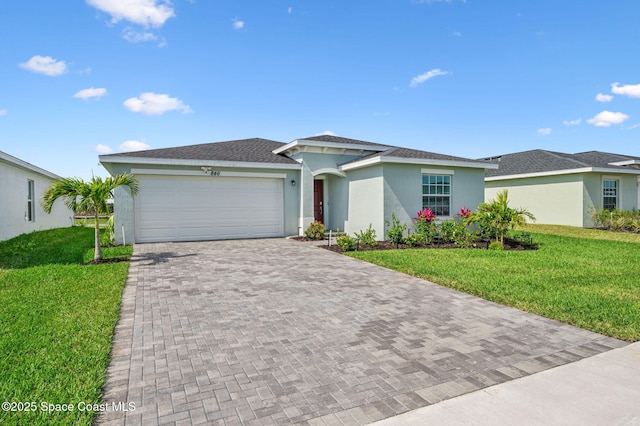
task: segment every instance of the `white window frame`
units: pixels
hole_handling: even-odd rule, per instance
[[[35,182],[29,178],[27,181],[27,210],[25,214],[25,221],[30,222],[35,222]]]
[[[434,213],[437,217],[451,217],[452,215],[453,180],[453,175],[452,171],[438,170],[422,170],[421,179],[422,208],[431,208]],[[425,186],[431,186],[430,182],[425,185],[424,178],[429,176],[441,177],[445,177],[449,179],[448,187],[449,191],[448,194],[425,194]],[[433,207],[425,206],[425,197],[437,197],[448,198],[448,206],[449,214],[438,214],[439,212]]]
[[[610,195],[605,195],[605,181],[615,181],[616,183],[615,208],[619,210],[621,205],[622,181],[619,176],[603,176],[601,184],[601,196],[602,208],[605,209],[605,203],[604,201],[605,197],[613,197]]]

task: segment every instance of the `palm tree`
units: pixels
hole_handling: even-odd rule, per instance
[[[519,225],[524,225],[527,219],[535,221],[534,215],[526,209],[518,208],[512,208],[508,206],[508,192],[506,189],[497,194],[496,199],[481,203],[473,217],[481,228],[498,238],[500,243],[504,244],[504,238],[508,230],[514,228]]]
[[[42,207],[47,213],[51,212],[54,202],[62,196],[67,207],[75,212],[91,212],[95,218],[95,250],[94,261],[102,261],[102,252],[100,242],[100,232],[99,215],[110,213],[106,202],[113,198],[113,190],[120,186],[129,186],[132,196],[138,192],[138,181],[132,174],[120,174],[104,179],[100,177],[94,177],[88,182],[78,178],[63,178],[52,183],[43,194],[41,201]]]

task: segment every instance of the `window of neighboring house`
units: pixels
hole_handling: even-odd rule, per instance
[[[436,216],[450,216],[451,208],[451,175],[446,175],[424,174],[422,176],[422,204],[423,208],[431,209]]]
[[[617,208],[618,204],[619,186],[619,181],[616,179],[603,179],[603,209],[613,210]]]
[[[27,205],[27,209],[25,217],[25,220],[31,222],[35,221],[35,202],[34,198],[35,194],[34,185],[34,180],[28,180],[28,190]]]

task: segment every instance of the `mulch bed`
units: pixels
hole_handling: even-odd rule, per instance
[[[452,243],[428,244],[419,244],[416,246],[411,246],[404,244],[397,245],[389,241],[381,241],[374,247],[360,245],[358,251],[384,250],[399,249],[456,249],[461,248]],[[528,244],[509,238],[505,238],[504,243],[504,250],[511,251],[537,250],[539,248],[534,244]],[[298,241],[317,241],[322,248],[343,254],[344,250],[337,245],[333,243],[330,247],[327,241],[313,240],[306,237],[293,237]],[[471,249],[487,249],[488,243],[484,241],[479,241],[474,243]]]

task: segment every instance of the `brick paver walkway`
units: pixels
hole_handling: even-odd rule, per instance
[[[136,245],[123,300],[105,392],[106,403],[135,403],[135,411],[103,412],[98,422],[105,424],[274,424],[351,425],[364,424],[623,346],[623,342],[486,301],[411,277],[289,239]]]

